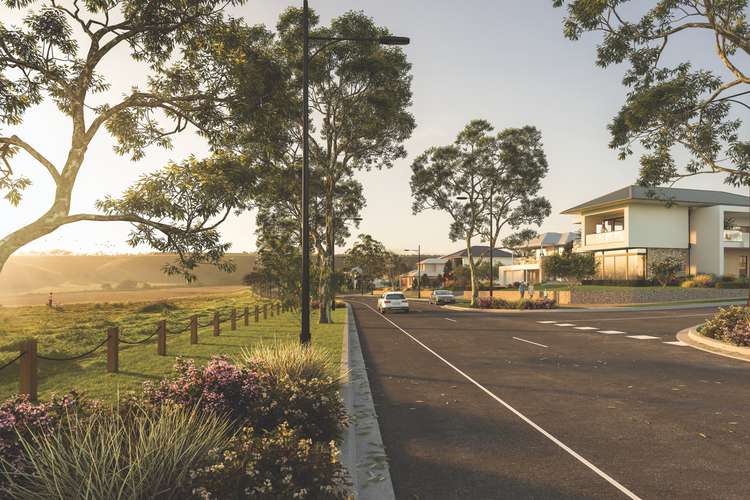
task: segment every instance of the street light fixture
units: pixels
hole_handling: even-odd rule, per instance
[[[331,249],[331,282],[330,286],[331,290],[331,310],[336,310],[336,296],[335,263],[335,221],[336,221],[335,217],[331,220],[333,221],[333,225],[329,244]],[[361,217],[351,217],[347,218],[343,218],[342,220],[347,220],[355,222],[359,222],[363,220]]]
[[[311,343],[310,320],[310,240],[309,213],[309,90],[309,80],[310,44],[311,40],[328,42],[316,52],[313,56],[320,52],[323,48],[343,41],[372,42],[384,45],[406,45],[411,42],[408,37],[384,36],[372,38],[358,37],[311,37],[309,31],[309,9],[308,0],[303,0],[303,161],[302,184],[302,259],[301,302],[300,306],[301,318],[300,343],[305,344]]]
[[[417,284],[418,298],[421,298],[421,277],[420,273],[419,264],[421,261],[421,245],[418,245],[418,248],[416,250],[412,249],[404,249],[404,251],[415,251],[418,253],[417,270],[416,276],[417,280]]]

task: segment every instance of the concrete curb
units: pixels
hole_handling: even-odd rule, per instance
[[[456,311],[480,313],[559,313],[585,313],[608,312],[632,312],[647,311],[672,310],[695,309],[733,305],[737,304],[738,300],[729,302],[694,303],[688,304],[679,304],[664,306],[631,306],[609,307],[566,307],[550,309],[530,309],[526,310],[508,309],[483,309],[453,306],[440,306],[441,308]]]
[[[750,347],[746,347],[736,346],[700,335],[697,330],[700,325],[696,325],[692,327],[684,329],[677,333],[677,339],[696,349],[711,353],[717,355],[750,362]]]
[[[347,303],[347,324],[343,341],[342,358],[342,396],[351,422],[345,431],[342,447],[341,460],[348,470],[353,487],[354,498],[362,500],[390,500],[395,498],[388,461],[380,432],[360,343],[352,306]]]

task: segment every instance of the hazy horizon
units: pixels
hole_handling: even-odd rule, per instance
[[[391,170],[359,173],[367,201],[360,228],[352,234],[368,233],[396,252],[421,245],[423,254],[446,254],[463,247],[463,243],[448,240],[449,216],[434,212],[412,215],[409,182],[411,160],[429,146],[449,144],[468,121],[475,118],[486,118],[498,129],[532,124],[541,130],[550,167],[542,192],[552,202],[553,212],[539,231],[570,231],[572,218],[559,213],[566,208],[633,183],[637,176],[638,156],[619,162],[616,151],[608,149],[609,135],[606,126],[622,104],[627,90],[620,83],[623,67],[602,69],[595,66],[595,35],[574,43],[562,37],[564,10],[551,7],[551,1],[523,2],[482,0],[467,4],[444,0],[431,2],[428,10],[423,2],[318,0],[311,3],[325,23],[348,10],[361,10],[398,35],[411,36],[412,44],[404,49],[413,67],[413,109],[418,127],[406,145],[409,155]],[[205,142],[189,132],[176,137],[173,150],[149,149],[144,160],[134,163],[112,152],[112,140],[102,132],[91,145],[74,194],[73,210],[93,210],[95,201],[107,194],[117,196],[141,174],[161,168],[168,160],[178,161],[191,154],[202,155],[207,151]],[[63,249],[83,254],[152,252],[150,248],[134,249],[126,245],[128,223],[72,223],[23,248],[21,252]],[[27,113],[23,125],[4,129],[20,136],[56,161],[67,152],[69,129],[67,121],[49,101]],[[34,180],[19,208],[0,203],[0,235],[4,235],[39,216],[50,205],[52,184],[30,159],[21,168]],[[697,35],[682,40],[666,57],[690,53],[693,64],[723,73],[727,72],[714,54],[710,36]],[[255,251],[254,212],[232,217],[221,229],[224,239],[232,243],[231,253]],[[274,26],[279,13],[292,3],[267,0],[255,0],[231,11],[234,16],[244,16],[248,23]],[[122,49],[101,68],[114,84],[107,96],[117,95],[130,87],[134,64]],[[681,187],[741,192],[722,183],[723,176],[699,176],[677,183]],[[15,23],[21,16],[2,7],[0,14]],[[394,226],[392,213],[402,214]]]

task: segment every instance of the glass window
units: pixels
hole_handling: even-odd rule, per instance
[[[627,255],[619,255],[614,257],[615,266],[614,275],[614,279],[622,280],[627,279]]]
[[[385,296],[386,299],[397,300],[401,300],[405,299],[405,296],[403,294],[399,293],[391,293]]]
[[[645,279],[645,255],[634,255],[630,254],[632,255],[628,255],[628,279]]]

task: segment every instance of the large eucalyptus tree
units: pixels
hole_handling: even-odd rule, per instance
[[[240,158],[221,149],[240,122],[247,135],[261,137],[267,132],[252,131],[269,123],[277,102],[285,103],[288,76],[271,51],[272,34],[262,27],[252,27],[222,14],[225,7],[243,3],[239,0],[218,3],[210,0],[127,0],[117,1],[89,0],[59,1],[3,0],[5,10],[27,10],[19,26],[0,21],[0,193],[13,205],[18,205],[30,183],[27,168],[37,167],[45,170],[56,188],[47,210],[35,220],[0,238],[0,269],[14,251],[64,225],[80,221],[124,221],[134,224],[131,243],[147,242],[162,251],[177,252],[179,260],[166,271],[183,273],[190,280],[193,268],[201,262],[220,263],[227,246],[220,243],[216,228],[232,210],[245,208],[252,179],[243,167],[253,158]],[[172,136],[188,129],[195,131],[206,139],[217,156],[205,160],[189,159],[141,179],[119,199],[105,198],[99,203],[100,213],[71,213],[75,185],[92,140],[105,129],[116,141],[115,153],[140,161],[150,146],[170,147]],[[21,123],[27,110],[51,100],[71,124],[67,156],[59,164],[42,154],[43,147],[26,140],[13,130]],[[131,73],[130,89],[122,96],[111,95],[109,78],[102,68],[125,51],[142,69]],[[105,164],[87,166],[106,175]]]

